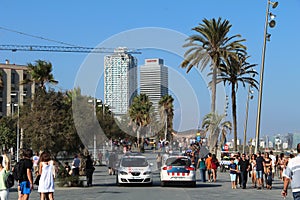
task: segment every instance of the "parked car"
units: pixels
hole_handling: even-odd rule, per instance
[[[231,159],[227,156],[225,156],[221,159],[220,164],[220,171],[222,172],[226,172],[226,170],[229,170],[230,160]]]
[[[161,169],[160,178],[161,182],[161,186],[164,186],[170,183],[174,183],[179,184],[179,183],[183,184],[187,184],[193,187],[197,186],[196,185],[196,175],[195,166],[193,166],[190,158],[186,156],[171,156],[166,159],[166,160]]]
[[[153,182],[151,166],[153,166],[147,160],[145,156],[137,155],[126,155],[121,158],[120,161],[117,171],[116,182],[117,185],[130,184],[137,184],[135,183],[141,184],[145,184],[152,185]]]

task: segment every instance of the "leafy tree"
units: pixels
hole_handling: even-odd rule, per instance
[[[135,97],[134,97],[133,101],[129,109],[129,113],[130,117],[134,123],[135,123],[138,128],[137,129],[137,142],[140,147],[140,134],[142,137],[142,142],[144,137],[143,132],[141,135],[141,131],[151,122],[150,113],[150,111],[152,106],[152,102],[150,102],[149,97],[145,94],[141,94]]]
[[[218,69],[222,60],[226,60],[229,55],[235,55],[236,52],[245,52],[246,47],[240,43],[246,40],[242,39],[233,40],[241,37],[240,35],[228,36],[230,29],[232,26],[228,20],[223,20],[220,18],[217,20],[214,18],[210,20],[204,18],[203,23],[192,29],[198,33],[191,36],[187,39],[187,43],[182,46],[190,48],[185,52],[184,56],[185,58],[181,65],[182,68],[187,68],[187,73],[195,66],[201,68],[199,69],[204,70],[207,65],[211,64],[212,75],[211,96],[212,100],[211,105],[211,112],[215,113],[216,93],[216,81],[217,77]]]
[[[71,113],[71,105],[64,102],[65,97],[63,93],[53,91],[45,92],[41,89],[36,91],[34,98],[28,103],[23,106],[20,119],[20,127],[22,127],[24,131],[23,145],[26,149],[26,147],[31,147],[34,151],[45,150],[49,150],[55,155],[60,151],[65,151],[72,152],[77,151],[79,146],[82,144],[80,139],[77,134],[74,124]]]
[[[210,131],[210,133],[208,137],[208,144],[210,152],[218,151],[217,150],[218,139],[220,135],[220,133],[222,133],[221,138],[222,143],[223,143],[226,137],[228,131],[231,131],[231,122],[229,121],[224,121],[225,117],[225,115],[219,115],[216,113],[210,113],[206,115],[205,115],[202,122],[202,127],[207,133],[209,129]]]
[[[162,121],[167,122],[167,129],[166,140],[170,141],[172,138],[170,137],[172,137],[170,133],[173,131],[173,125],[174,109],[173,105],[174,99],[171,95],[166,95],[162,97],[159,102],[160,110],[160,114]],[[165,131],[165,126],[164,129]]]
[[[47,62],[42,60],[38,60],[33,64],[29,63],[28,66],[30,77],[29,77],[22,82],[22,84],[34,83],[38,84],[40,88],[42,88],[45,92],[46,88],[46,84],[56,84],[59,82],[55,80],[53,75],[52,72],[52,66],[51,62]]]
[[[255,64],[250,64],[245,60],[249,57],[247,57],[241,54],[236,55],[235,57],[229,56],[223,64],[220,65],[220,73],[217,79],[217,83],[224,82],[224,86],[226,84],[231,85],[231,89],[232,111],[233,120],[234,134],[234,150],[237,151],[237,130],[236,97],[236,93],[238,89],[238,85],[240,82],[244,88],[246,84],[249,84],[257,89],[257,81],[253,78],[256,73],[257,75],[257,72],[253,68],[257,65]]]
[[[3,147],[6,149],[10,149],[11,147],[16,148],[17,133],[16,132],[16,120],[10,117],[2,117],[0,120],[0,144],[2,145],[1,149]]]

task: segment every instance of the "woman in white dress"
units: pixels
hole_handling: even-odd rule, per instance
[[[40,156],[39,170],[40,178],[39,182],[38,191],[40,194],[40,199],[43,200],[47,197],[47,199],[52,200],[54,200],[54,194],[53,196],[54,191],[54,187],[55,169],[55,164],[53,160],[51,160],[51,156],[49,152],[43,152]]]

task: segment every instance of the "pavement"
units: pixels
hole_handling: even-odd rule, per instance
[[[272,190],[259,190],[252,188],[250,180],[248,180],[247,188],[242,190],[239,186],[237,189],[231,189],[231,185],[230,181],[229,172],[218,172],[217,182],[213,183],[209,182],[204,183],[199,180],[199,171],[197,171],[197,185],[195,188],[178,186],[162,187],[160,186],[159,173],[158,169],[154,169],[154,181],[153,186],[138,186],[140,185],[120,187],[116,186],[116,177],[113,175],[108,175],[108,171],[106,166],[97,166],[93,178],[93,187],[60,187],[56,186],[55,191],[55,200],[80,200],[99,199],[107,200],[105,199],[114,200],[136,200],[152,200],[156,199],[171,200],[194,200],[203,199],[207,200],[224,199],[228,199],[232,200],[237,199],[251,200],[255,199],[276,200],[281,200],[282,198],[280,194],[284,183],[276,177],[274,181]],[[15,187],[10,189],[10,195],[9,199],[17,199],[17,191]],[[30,199],[39,199],[39,194],[36,187],[30,196]],[[156,168],[155,157],[154,153],[153,155],[148,155],[150,162],[154,163],[153,167]],[[293,199],[291,195],[291,189],[289,192],[287,199]]]

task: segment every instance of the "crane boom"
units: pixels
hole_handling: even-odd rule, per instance
[[[98,48],[74,46],[53,46],[33,45],[0,45],[0,50],[5,50],[14,52],[19,51],[35,51],[54,52],[60,52],[79,53],[114,53],[114,49],[112,48]],[[141,54],[141,52],[137,50],[128,48],[128,51],[127,49],[126,53],[133,54]]]

